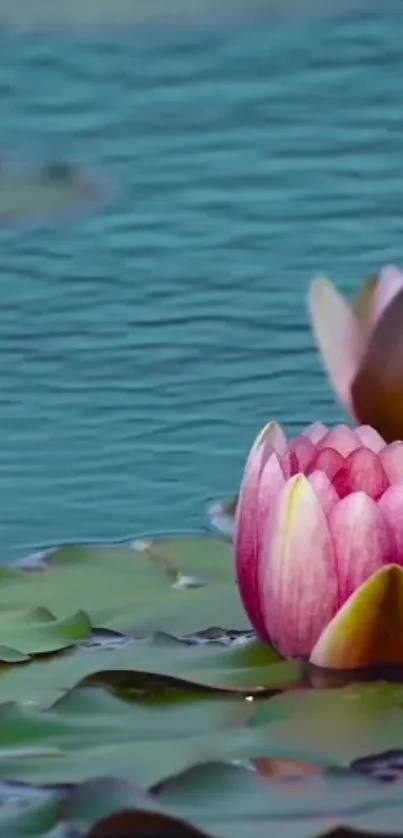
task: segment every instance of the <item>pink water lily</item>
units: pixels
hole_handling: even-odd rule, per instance
[[[403,438],[403,272],[390,264],[382,269],[379,276],[369,280],[353,305],[347,302],[328,279],[318,278],[312,282],[309,299],[309,306],[314,333],[335,392],[351,414],[359,422],[368,423],[377,429],[388,442]]]
[[[363,425],[352,429],[342,425],[330,430],[318,422],[289,444],[279,424],[270,423],[258,436],[248,457],[237,506],[235,541],[237,576],[241,597],[251,622],[261,639],[274,645],[284,656],[308,659],[319,666],[348,669],[378,664],[403,664],[403,442],[386,443],[373,427]]]

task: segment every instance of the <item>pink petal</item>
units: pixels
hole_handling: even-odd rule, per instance
[[[258,490],[258,503],[256,523],[257,529],[257,550],[254,562],[249,564],[246,596],[249,602],[253,603],[251,613],[249,614],[251,622],[254,626],[260,638],[267,642],[271,642],[266,626],[261,604],[261,593],[259,587],[258,574],[259,562],[258,557],[262,548],[263,538],[271,516],[275,510],[276,501],[281,490],[285,484],[284,476],[277,456],[274,452],[266,463],[261,474]],[[242,585],[245,589],[245,579]]]
[[[319,449],[326,448],[333,448],[337,451],[344,457],[348,456],[350,453],[363,445],[362,441],[355,431],[346,425],[340,424],[331,429],[321,440],[318,446]]]
[[[290,454],[295,455],[298,467],[297,467],[296,471],[305,472],[313,458],[315,454],[316,450],[314,443],[309,438],[304,435],[298,437],[290,444],[289,449]]]
[[[388,522],[390,528],[393,533],[395,541],[395,552],[393,561],[402,566],[403,566],[403,484],[398,485],[396,484],[389,488],[380,500],[378,504],[379,508],[382,512]]]
[[[350,388],[357,372],[365,349],[364,342],[355,315],[348,304],[329,280],[322,278],[312,281],[309,298],[309,307],[313,330],[326,368],[336,393],[341,402],[351,411],[351,403]]]
[[[309,438],[315,445],[328,433],[328,429],[325,425],[320,422],[315,422],[309,426],[304,432],[304,436]]]
[[[287,450],[283,455],[280,460],[281,467],[284,475],[285,479],[288,479],[298,473],[299,473],[299,465],[298,458],[296,454],[290,450]]]
[[[274,447],[281,449],[286,443],[282,430],[274,423],[270,423],[260,432],[250,452],[246,465],[238,499],[236,515],[234,539],[237,575],[241,595],[245,609],[251,621],[255,625],[261,636],[265,636],[264,624],[257,627],[256,622],[259,618],[259,606],[257,586],[256,582],[259,545],[259,485],[262,472],[273,451]]]
[[[259,542],[261,545],[265,532],[269,517],[273,512],[278,495],[285,484],[285,479],[277,455],[273,453],[264,467],[260,478],[258,494],[258,520]]]
[[[403,481],[403,442],[399,441],[395,441],[384,448],[380,455],[380,459],[384,468],[390,483],[393,484]]]
[[[375,320],[374,325],[395,297],[403,288],[403,272],[393,265],[387,265],[380,271],[379,280],[375,293]]]
[[[343,498],[353,492],[364,491],[367,495],[376,500],[389,488],[389,481],[379,456],[369,449],[365,448],[360,448],[353,452],[346,458],[342,467],[333,478],[333,484],[340,498]]]
[[[254,451],[260,448],[260,446],[264,445],[266,450],[270,448],[270,453],[274,450],[280,457],[287,449],[287,439],[280,425],[275,422],[270,422],[264,426],[257,436],[253,445],[249,457],[253,454]]]
[[[350,495],[336,505],[330,513],[329,524],[335,550],[339,585],[339,608],[352,593],[359,586],[384,564],[393,563],[395,554],[395,544],[393,536],[385,516],[375,502],[363,492],[358,492]]]
[[[331,481],[335,475],[344,465],[344,459],[342,455],[333,448],[324,448],[318,451],[307,470],[307,474],[311,474],[316,471],[323,471]]]
[[[339,498],[337,493],[329,479],[323,471],[314,471],[308,478],[310,484],[314,490],[319,500],[326,517],[330,512],[330,510],[338,503]]]
[[[267,530],[259,565],[259,580],[261,588],[261,602],[265,620],[273,643],[284,656],[297,657],[307,656],[323,629],[335,612],[337,600],[337,582],[332,542],[325,515],[315,491],[303,475],[297,475],[289,480],[280,494],[275,514]]]
[[[386,446],[386,442],[378,432],[374,428],[369,425],[360,425],[354,429],[357,436],[361,440],[362,445],[376,453],[381,452]]]

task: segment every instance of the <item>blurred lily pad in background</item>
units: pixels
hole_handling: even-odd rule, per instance
[[[0,159],[0,226],[24,222],[39,222],[72,216],[79,212],[103,203],[113,195],[115,190],[105,177],[99,177],[85,173],[66,163],[57,163],[39,166],[28,166],[6,158]]]
[[[369,4],[363,0],[328,0],[267,0],[72,0],[68,3],[58,0],[0,0],[0,20],[3,27],[15,27],[23,29],[74,27],[99,25],[118,26],[129,23],[134,26],[161,25],[178,25],[235,23],[249,19],[263,18],[304,17],[328,16],[352,9],[365,9]]]
[[[50,551],[38,560],[0,569],[0,834],[10,836],[115,836],[140,835],[227,836],[286,835],[310,838],[342,828],[378,834],[402,834],[403,728],[403,686],[390,683],[351,684],[340,689],[311,689],[301,662],[282,660],[276,651],[255,638],[238,600],[230,541],[210,534],[143,539],[127,545],[69,545]]]

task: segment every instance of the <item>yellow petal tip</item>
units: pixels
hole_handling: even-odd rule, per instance
[[[403,665],[403,570],[400,566],[392,564],[381,568],[359,587],[341,608],[322,633],[311,654],[310,662],[323,668],[346,670],[386,665]]]

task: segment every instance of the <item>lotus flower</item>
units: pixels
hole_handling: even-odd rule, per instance
[[[387,266],[381,270],[379,278],[370,278],[352,308],[328,279],[317,279],[312,282],[309,304],[314,332],[326,367],[336,393],[353,417],[359,422],[370,424],[379,431],[387,442],[403,438],[403,273],[395,266]]]
[[[273,644],[284,656],[306,659],[322,667],[352,669],[381,664],[403,664],[403,442],[386,443],[373,427],[362,425],[354,429],[341,425],[329,430],[317,422],[289,444],[279,424],[271,423],[264,428],[255,441],[246,464],[236,515],[235,550],[238,581],[241,597],[252,624],[263,641]]]

